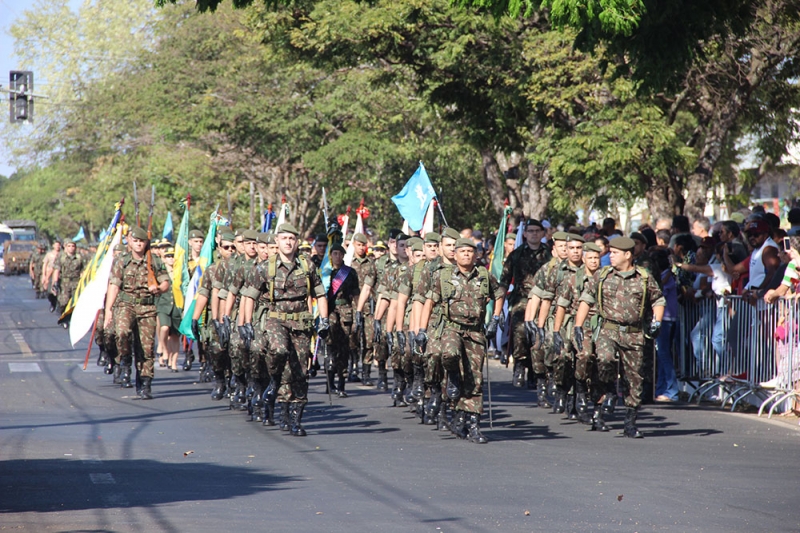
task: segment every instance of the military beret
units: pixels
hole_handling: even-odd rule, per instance
[[[424,238],[424,242],[427,243],[440,243],[442,238],[440,234],[436,232],[427,232]]]
[[[528,219],[525,224],[525,229],[529,226],[538,226],[540,229],[544,229],[543,223],[536,219]]]
[[[516,233],[512,233],[507,233],[505,240],[511,240],[516,241],[517,236]]]
[[[581,236],[577,234],[572,233],[568,233],[567,236],[567,241],[578,242],[585,243],[585,239]]]
[[[366,235],[362,233],[358,233],[353,236],[352,240],[363,244],[367,244],[368,242]]]
[[[647,238],[641,233],[639,232],[633,232],[630,234],[630,238],[636,241],[638,241],[646,245],[648,244]]]
[[[583,251],[586,252],[593,252],[602,253],[602,249],[597,245],[592,242],[587,242],[589,243],[584,243],[583,247]]]
[[[265,232],[259,232],[257,235],[257,241],[258,243],[267,244],[274,243],[274,234],[269,233]]]
[[[398,236],[402,234],[402,230],[395,228],[394,228],[390,230],[389,235],[389,239],[397,239]]]
[[[303,240],[300,244],[298,248],[300,250],[311,250],[311,244],[307,241]]]
[[[459,238],[456,242],[455,247],[456,249],[464,247],[469,247],[475,249],[476,245],[472,239],[466,238]]]
[[[621,236],[611,240],[609,243],[609,248],[614,248],[623,251],[632,251],[635,245],[635,241],[628,237]]]
[[[413,251],[423,251],[423,240],[418,237],[409,237],[405,245]]]
[[[194,238],[204,239],[205,237],[202,231],[198,230],[191,230],[189,234],[189,239],[196,239]]]
[[[147,231],[140,227],[136,226],[131,226],[128,233],[130,237],[135,238],[139,240],[143,240],[147,241],[148,239]]]
[[[460,237],[460,234],[454,229],[450,227],[444,229],[442,233],[442,238],[449,238],[457,241]]]
[[[552,237],[554,241],[567,241],[568,239],[568,234],[565,232],[555,232]]]
[[[165,247],[164,255],[165,257],[170,256],[168,257],[173,257],[175,253],[175,251],[173,247],[171,246],[166,248]]]
[[[335,251],[342,252],[340,253],[345,254],[346,253],[344,247],[338,244],[334,244],[336,245],[331,246],[330,251],[331,253]]]
[[[234,241],[235,237],[234,233],[232,232],[228,229],[224,229],[219,233],[221,241]]]
[[[328,235],[324,233],[320,233],[320,234],[315,235],[315,242],[327,242],[328,240]]]
[[[243,241],[248,242],[258,241],[258,232],[254,230],[248,229],[242,232]]]
[[[284,233],[289,233],[299,237],[299,232],[292,224],[288,223],[284,223],[279,226],[276,231],[277,234]],[[327,239],[327,237],[323,237],[323,241]]]
[[[384,242],[379,240],[376,243],[373,247],[374,249],[379,250],[387,250],[387,247]]]
[[[403,233],[401,233],[395,238],[397,242],[404,241],[405,241],[411,238],[410,236]]]
[[[234,232],[235,239],[236,238],[242,236],[242,229],[236,229]]]

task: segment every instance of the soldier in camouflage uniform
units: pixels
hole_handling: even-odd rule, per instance
[[[535,219],[530,219],[525,223],[524,238],[525,244],[516,249],[505,259],[502,273],[499,282],[507,292],[513,282],[513,291],[508,295],[509,305],[509,320],[511,329],[509,339],[511,345],[510,352],[514,358],[514,374],[513,383],[515,387],[522,387],[525,381],[525,369],[531,366],[530,359],[530,343],[526,334],[525,323],[525,312],[536,272],[551,259],[550,251],[540,242],[545,232],[541,222]]]
[[[122,253],[115,259],[111,272],[105,308],[104,328],[108,328],[113,319],[117,335],[118,363],[122,368],[122,385],[127,388],[131,386],[131,365],[135,335],[143,352],[143,360],[136,362],[142,381],[141,398],[152,399],[151,384],[154,374],[156,315],[155,297],[170,289],[169,276],[163,263],[155,256],[151,256],[151,265],[156,284],[148,286],[148,267],[146,255],[146,248],[148,244],[147,232],[140,227],[133,227],[129,233],[131,252]]]
[[[397,229],[392,229],[389,234],[388,245],[388,252],[375,261],[377,287],[373,290],[373,297],[376,302],[373,323],[373,346],[378,369],[379,379],[377,385],[379,391],[388,391],[387,362],[390,355],[386,337],[382,334],[385,327],[385,312],[379,317],[378,313],[381,301],[380,294],[385,293],[386,289],[387,276],[391,275],[391,271],[398,262],[396,254],[397,246],[396,238],[403,233]]]
[[[626,237],[618,237],[610,242],[610,256],[611,266],[600,269],[587,283],[580,298],[581,302],[575,319],[574,338],[581,345],[584,338],[583,327],[591,306],[595,306],[600,319],[596,335],[596,347],[599,387],[605,386],[606,394],[615,394],[616,363],[615,358],[619,355],[628,385],[628,393],[625,398],[626,412],[624,427],[625,436],[638,439],[643,436],[636,426],[637,413],[640,406],[643,381],[642,370],[645,336],[655,337],[659,331],[664,311],[665,301],[656,280],[643,267],[635,267],[632,263],[633,240]],[[596,401],[592,429],[608,430],[603,419],[602,407]],[[644,320],[648,309],[652,309],[653,320],[648,323]]]
[[[241,233],[244,252],[238,259],[231,264],[226,274],[224,284],[227,290],[227,297],[224,308],[222,326],[225,330],[225,338],[229,340],[229,354],[231,362],[231,371],[236,383],[235,393],[231,397],[231,408],[246,409],[248,405],[248,396],[252,396],[255,391],[254,386],[256,385],[248,375],[250,368],[250,342],[242,338],[240,328],[243,324],[240,309],[241,298],[239,292],[244,285],[247,273],[254,269],[257,262],[257,246],[258,233],[254,230],[245,230]],[[258,390],[259,394],[264,391]]]
[[[117,356],[117,338],[113,320],[107,329],[104,325],[105,319],[105,301],[103,308],[99,312],[96,324],[95,340],[100,350],[97,362],[98,366],[104,366],[104,373],[110,375],[115,373],[115,369],[120,369],[116,364]],[[122,253],[127,252],[127,246],[121,242],[112,250],[108,253],[113,253],[114,260]],[[119,372],[115,374],[114,384],[119,384]]]
[[[53,282],[53,273],[56,262],[61,253],[61,242],[55,241],[52,246],[52,249],[43,257],[42,276],[42,287],[50,304],[50,313],[54,312],[57,306],[57,296],[58,290]]]
[[[377,282],[377,273],[374,262],[367,255],[367,240],[366,235],[359,233],[353,236],[354,255],[351,266],[356,272],[360,287],[356,308],[352,342],[358,347],[359,351],[357,359],[361,359],[362,370],[361,381],[364,386],[373,386],[371,371],[374,358],[374,322],[373,324],[375,302],[373,294],[374,287]],[[357,376],[347,376],[352,381],[358,381]],[[357,373],[353,364],[353,374]]]
[[[204,233],[199,230],[190,230],[188,239],[189,249],[187,264],[190,280],[194,273],[199,260],[205,237]],[[200,375],[203,376],[206,365],[206,350],[205,341],[200,339],[196,339],[198,354],[201,366]],[[187,349],[185,353],[185,358],[183,366],[184,371],[191,371],[195,357],[192,349]]]
[[[330,321],[330,334],[327,340],[329,359],[327,381],[329,390],[341,398],[346,398],[345,386],[346,380],[344,374],[347,369],[353,353],[358,353],[358,338],[353,334],[354,326],[354,310],[360,293],[358,275],[355,269],[345,266],[344,261],[345,249],[339,244],[332,246],[330,250],[331,272],[331,284],[327,294],[328,314]],[[338,376],[338,385],[334,382]]]
[[[575,284],[577,275],[582,271],[584,237],[567,233],[565,241],[566,259],[560,263],[549,273],[543,289],[539,293],[541,301],[537,324],[550,330],[552,341],[552,357],[551,362],[554,382],[556,386],[556,399],[554,412],[561,413],[568,412],[570,420],[578,417],[575,408],[575,393],[573,389],[575,352],[570,341],[573,322],[575,314],[561,316],[561,321],[567,323],[564,335],[555,327],[558,311],[563,310],[552,303],[563,288]]]
[[[480,430],[480,419],[483,412],[482,383],[482,370],[485,357],[486,337],[496,334],[502,311],[505,291],[488,272],[486,268],[475,265],[475,243],[470,239],[459,239],[456,244],[456,266],[448,265],[435,271],[432,276],[427,298],[433,304],[441,303],[444,307],[444,321],[441,339],[442,363],[448,378],[446,392],[448,399],[454,403],[455,413],[452,425],[453,433],[460,438],[468,438],[471,442],[480,443],[488,442]],[[494,304],[493,315],[484,333],[484,327],[487,304],[493,300]],[[423,313],[419,326],[427,328],[429,320],[427,313]]]
[[[227,388],[228,372],[230,372],[230,359],[220,336],[220,299],[219,294],[222,287],[228,261],[235,250],[233,233],[229,229],[222,227],[218,234],[219,245],[217,249],[219,256],[205,271],[198,289],[192,323],[192,333],[197,338],[205,337],[207,349],[215,379],[215,386],[212,391],[211,398],[216,401],[221,400],[225,395]],[[201,331],[199,320],[206,306],[210,312],[206,315],[210,317]]]
[[[424,383],[424,374],[421,357],[413,352],[417,325],[411,323],[413,302],[410,297],[421,274],[425,256],[423,239],[413,236],[406,241],[406,246],[408,258],[408,267],[402,275],[398,277],[392,303],[395,307],[395,329],[397,333],[397,343],[401,357],[400,364],[407,379],[407,386],[404,401],[408,404],[416,403],[422,398]],[[417,405],[420,416],[422,412],[421,405]]]
[[[36,249],[33,252],[30,259],[29,268],[29,272],[31,279],[32,286],[36,293],[36,299],[44,298],[44,291],[42,287],[42,269],[44,256],[46,251],[45,243],[39,242]]]
[[[53,280],[54,286],[58,288],[58,304],[59,316],[63,313],[74,292],[80,279],[81,274],[85,266],[85,260],[82,254],[76,253],[77,247],[74,242],[68,242],[54,265]],[[69,318],[60,322],[64,329],[68,329],[69,325]]]
[[[313,321],[311,313],[311,298],[316,296],[319,315],[317,330],[322,341],[328,336],[330,326],[327,301],[318,272],[306,259],[297,255],[297,240],[299,233],[295,227],[287,223],[277,227],[279,253],[260,265],[242,289],[243,304],[242,317],[245,322],[242,327],[246,339],[252,340],[254,333],[252,319],[256,301],[264,294],[270,306],[264,328],[269,348],[268,370],[271,380],[270,389],[278,388],[287,365],[290,371],[288,398],[281,398],[283,415],[291,418],[291,435],[304,437],[306,433],[301,423],[307,397],[308,385],[309,351]],[[275,391],[266,401],[273,402],[279,391]]]
[[[543,295],[551,298],[555,291],[554,284],[562,271],[561,266],[567,256],[567,232],[555,232],[553,236],[553,257],[535,274],[533,287],[529,295],[525,318],[526,331],[531,346],[532,360],[532,370],[528,376],[528,387],[537,389],[537,401],[539,407],[548,408],[552,406],[547,396],[548,373],[552,371],[552,337],[547,334],[552,325],[551,307],[547,304],[545,313],[540,313]],[[543,324],[539,327],[539,316]]]
[[[320,233],[315,236],[315,238],[312,250],[311,259],[316,268],[320,270],[328,244],[328,235],[324,233]]]

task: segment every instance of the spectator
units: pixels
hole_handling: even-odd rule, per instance
[[[648,227],[644,228],[640,228],[640,232],[647,240],[647,249],[657,246],[657,242],[656,233],[652,228]]]
[[[710,227],[710,222],[708,218],[704,217],[700,217],[693,222],[692,227],[691,233],[697,237],[701,239],[709,236]]]
[[[670,230],[666,229],[659,229],[656,233],[656,245],[664,248],[668,247],[671,236]]]
[[[790,228],[787,233],[789,237],[796,236],[800,236],[800,207],[793,207],[788,214],[787,219],[791,227]]]
[[[683,234],[674,235],[674,244],[670,247],[677,261],[684,264],[695,264],[697,247],[692,235],[683,233]],[[693,292],[694,275],[688,271],[679,269],[676,267],[672,269],[677,279],[679,294],[686,299],[691,299]]]
[[[770,229],[768,223],[764,220],[755,219],[750,221],[745,228],[745,233],[753,251],[750,257],[749,266],[749,280],[745,288],[747,298],[752,296],[761,297],[766,293],[765,287],[781,263],[778,255],[778,246],[770,236]]]
[[[734,264],[738,264],[748,256],[748,251],[741,239],[741,234],[739,226],[735,221],[731,220],[722,222],[722,227],[719,236],[721,242],[726,244],[731,258]]]
[[[601,235],[602,235],[608,238],[614,238],[611,236],[615,235],[616,221],[612,218],[605,218],[602,224]]]
[[[514,249],[517,237],[516,233],[507,233],[504,242],[504,258],[508,256]]]
[[[691,235],[691,229],[688,217],[681,215],[675,215],[672,220],[671,230],[672,236],[668,247],[673,248],[676,237],[680,235]],[[699,245],[699,239],[695,239],[695,243]]]
[[[602,249],[601,254],[600,261],[601,266],[610,266],[609,245],[609,241],[605,236],[600,235],[595,238],[594,243]]]
[[[665,230],[670,231],[672,224],[670,218],[659,218],[656,222],[655,228],[656,232],[661,230]]]
[[[657,402],[675,402],[678,398],[678,383],[673,363],[672,350],[673,335],[678,315],[678,289],[676,279],[670,267],[668,249],[656,249],[651,254],[651,258],[654,263],[654,269],[660,272],[660,276],[663,296],[666,300],[666,304],[659,334],[656,340],[657,376],[655,392]]]

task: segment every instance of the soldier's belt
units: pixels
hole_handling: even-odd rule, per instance
[[[604,321],[601,328],[613,331],[617,331],[621,333],[638,333],[642,332],[642,327],[623,325],[607,321]]]
[[[310,320],[313,318],[311,314],[307,312],[289,313],[283,313],[271,311],[268,314],[268,318],[289,321],[297,321]]]
[[[119,293],[118,298],[120,301],[136,305],[152,305],[156,302],[153,296],[149,296],[138,298],[123,292],[124,293]]]
[[[482,324],[468,325],[457,323],[449,320],[445,322],[445,329],[452,329],[460,331],[479,332],[483,330]]]

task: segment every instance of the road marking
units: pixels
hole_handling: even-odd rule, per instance
[[[126,507],[130,505],[128,500],[125,495],[121,494],[105,494],[103,498],[105,505],[109,507]]]
[[[8,328],[14,340],[17,344],[24,357],[33,357],[34,355],[30,347],[25,340],[23,335],[16,330],[16,325],[11,318],[9,313],[3,313],[2,316],[3,321]]]
[[[90,479],[93,484],[117,484],[113,477],[111,473],[90,473],[89,475]]]
[[[39,372],[42,371],[38,363],[8,363],[9,371],[12,373]]]

